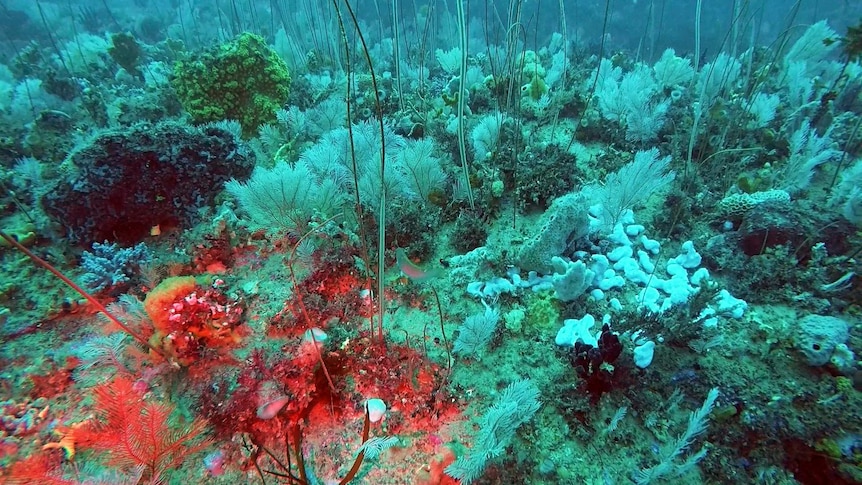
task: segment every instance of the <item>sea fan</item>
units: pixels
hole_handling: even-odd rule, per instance
[[[95,336],[79,344],[73,345],[72,354],[79,359],[80,363],[76,368],[74,374],[75,381],[85,384],[94,385],[99,382],[104,382],[106,374],[109,378],[117,373],[128,375],[130,372],[124,361],[124,355],[125,349],[128,344],[128,336],[124,333],[117,333],[110,335],[103,335]]]
[[[485,304],[485,312],[469,316],[459,328],[459,334],[454,344],[453,353],[471,356],[475,358],[480,358],[488,344],[494,335],[499,318],[499,311]]]
[[[48,456],[44,454],[35,454],[33,455],[13,462],[7,470],[3,478],[5,483],[11,485],[23,485],[33,483],[39,483],[42,485],[75,485],[75,481],[64,479],[58,463]]]
[[[191,455],[205,448],[210,444],[210,440],[203,436],[206,429],[206,422],[198,418],[183,427],[170,418],[174,407],[160,402],[145,402],[130,380],[120,377],[94,391],[99,424],[94,426],[88,445],[95,449],[105,451],[109,456],[109,464],[125,469],[143,466],[145,479],[153,483],[159,483],[163,474],[181,464]]]
[[[11,463],[2,476],[3,484],[10,485],[29,485],[35,483],[42,485],[138,485],[142,483],[143,466],[139,466],[127,471],[119,472],[105,469],[100,465],[91,462],[87,462],[65,467],[65,471],[58,460],[60,455],[34,454],[23,459]],[[72,475],[73,469],[75,479],[65,478]]]

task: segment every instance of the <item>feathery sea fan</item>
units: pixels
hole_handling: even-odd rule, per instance
[[[131,380],[120,377],[94,391],[99,422],[93,426],[87,440],[90,447],[107,452],[110,464],[127,470],[142,465],[145,469],[143,477],[153,483],[158,483],[165,472],[178,466],[191,455],[209,446],[210,440],[203,436],[207,423],[200,418],[181,426],[171,418],[173,406],[158,402],[144,402],[143,396],[134,389]]]

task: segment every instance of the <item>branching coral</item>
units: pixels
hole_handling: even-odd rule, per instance
[[[148,263],[152,259],[152,255],[145,243],[140,243],[130,248],[121,248],[116,244],[109,244],[106,240],[104,244],[94,243],[92,252],[86,250],[82,255],[81,266],[87,272],[81,277],[86,287],[96,292],[102,291],[114,287],[125,287],[136,272],[140,270],[140,266]]]

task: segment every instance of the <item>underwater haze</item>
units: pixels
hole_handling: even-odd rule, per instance
[[[862,484],[862,56],[862,1],[839,0],[0,0],[0,484],[222,484],[301,485]]]

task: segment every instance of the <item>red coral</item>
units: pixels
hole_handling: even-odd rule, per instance
[[[43,454],[36,454],[12,463],[6,475],[0,475],[0,479],[3,483],[11,485],[25,485],[35,483],[42,485],[73,485],[78,482],[70,480],[63,479],[61,475],[59,458],[54,457]]]
[[[120,377],[105,385],[98,387],[94,392],[99,420],[87,433],[82,433],[80,444],[108,452],[110,464],[127,470],[142,465],[145,469],[144,477],[154,483],[160,481],[162,474],[178,466],[191,455],[210,445],[210,440],[203,437],[207,422],[199,418],[184,426],[173,429],[169,420],[174,408],[166,404],[155,402],[144,402],[143,396],[134,389],[132,381]]]
[[[241,333],[238,327],[242,324],[243,302],[230,299],[217,288],[199,286],[190,276],[166,279],[149,293],[144,303],[147,312],[154,324],[162,350],[182,365],[189,365],[201,359],[207,350],[214,350],[218,353],[239,343],[241,339]]]
[[[212,287],[193,292],[173,303],[168,311],[171,330],[163,339],[163,345],[172,354],[177,356],[180,362],[197,360],[203,350],[224,347],[230,347],[240,342],[240,334],[235,330],[242,322],[243,305],[239,302],[230,300],[222,293]]]
[[[217,235],[205,235],[204,238],[207,242],[195,246],[192,260],[192,264],[196,273],[201,273],[220,274],[226,272],[228,268],[232,266],[233,262],[233,250],[231,246],[229,234],[226,230],[222,229]]]
[[[30,392],[30,397],[34,399],[41,397],[50,398],[63,393],[74,382],[72,378],[72,372],[78,364],[78,360],[74,358],[70,358],[67,362],[65,368],[57,368],[53,364],[51,369],[46,375],[32,375],[28,376],[35,386]]]
[[[355,409],[359,410],[365,399],[376,397],[383,398],[389,406],[388,426],[392,432],[397,433],[404,429],[414,432],[434,429],[442,422],[459,412],[456,405],[448,397],[444,388],[445,372],[437,365],[424,358],[419,352],[411,348],[390,343],[385,347],[369,343],[368,339],[355,339],[340,351],[331,353],[325,360],[340,392],[344,392],[355,404]]]
[[[414,485],[457,485],[459,482],[445,474],[445,468],[452,463],[455,459],[454,453],[447,448],[444,448],[441,453],[434,457],[431,461],[428,466],[418,471],[414,479]]]
[[[315,271],[298,285],[295,295],[285,303],[285,308],[271,321],[271,327],[278,335],[301,336],[307,329],[307,322],[313,322],[317,327],[325,328],[326,323],[334,319],[347,322],[357,316],[367,316],[374,311],[367,298],[361,297],[365,282],[358,278],[357,271],[352,261],[336,264],[327,264]]]
[[[227,381],[208,387],[213,390],[202,396],[201,411],[215,427],[217,435],[227,439],[237,433],[248,433],[259,442],[266,443],[271,439],[278,443],[283,422],[293,423],[304,417],[317,402],[330,402],[329,388],[318,369],[316,357],[309,355],[307,348],[310,343],[294,350],[294,355],[274,362],[266,359],[261,351],[254,351],[237,377],[226,377]],[[285,396],[290,400],[278,411],[278,419],[262,419],[258,413],[259,407],[274,398]],[[236,388],[229,395],[228,391],[230,387]],[[229,382],[235,381],[235,387]]]

